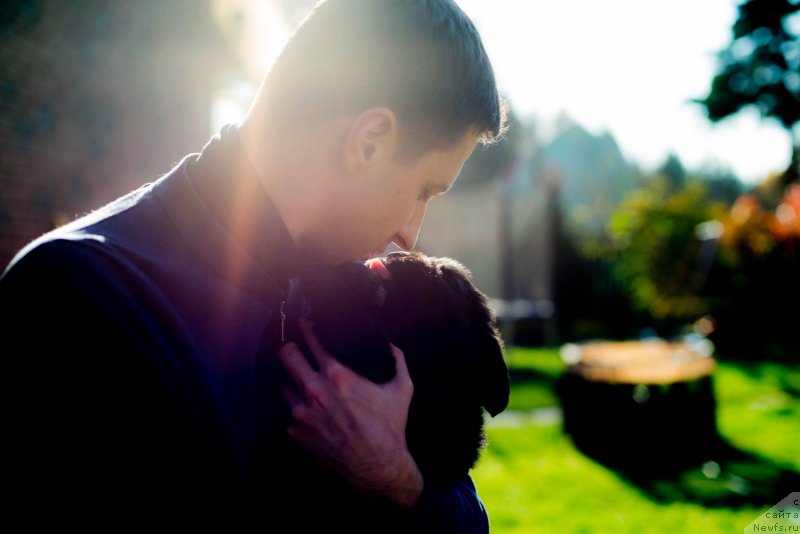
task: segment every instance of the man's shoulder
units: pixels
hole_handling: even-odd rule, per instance
[[[180,331],[180,325],[171,313],[171,309],[162,302],[159,281],[148,277],[137,264],[131,261],[127,251],[110,246],[101,234],[83,231],[49,233],[33,241],[17,254],[0,277],[0,319],[14,331],[9,333],[17,340],[52,348],[48,343],[60,342],[98,351],[105,345],[123,344],[152,350],[156,347],[171,347],[172,339],[167,336]],[[29,340],[43,334],[52,339]]]
[[[30,241],[15,254],[2,273],[3,279],[20,270],[29,271],[53,271],[62,272],[69,271],[71,266],[78,262],[84,266],[111,261],[112,254],[107,242],[107,236],[103,230],[103,221],[113,214],[105,211],[104,207],[61,227],[52,230]]]
[[[52,291],[60,287],[76,289],[82,286],[94,285],[99,288],[102,283],[115,279],[109,273],[117,270],[119,263],[104,245],[102,236],[89,233],[49,233],[31,242],[18,252],[8,265],[0,278],[0,288],[6,289]]]
[[[119,259],[124,255],[127,248],[138,247],[143,239],[138,235],[147,232],[150,227],[156,228],[150,234],[158,237],[158,220],[163,217],[162,210],[153,199],[153,186],[165,177],[163,175],[158,181],[146,183],[98,208],[35,238],[19,249],[2,272],[3,278],[12,270],[19,269],[21,265],[28,269],[32,267],[59,269],[75,262],[110,262],[115,258]]]

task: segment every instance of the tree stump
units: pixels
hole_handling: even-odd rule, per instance
[[[562,349],[562,356],[569,367],[556,382],[556,392],[562,405],[564,430],[583,453],[613,468],[644,476],[656,475],[679,471],[700,461],[711,453],[718,442],[712,377],[716,364],[708,344],[659,341],[596,342],[565,345]]]

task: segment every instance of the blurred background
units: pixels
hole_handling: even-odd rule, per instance
[[[430,254],[457,258],[472,270],[476,284],[491,297],[506,343],[512,382],[511,407],[488,426],[490,446],[474,474],[496,532],[739,532],[800,485],[800,125],[800,2],[796,0],[676,0],[668,3],[576,0],[463,0],[458,2],[479,28],[512,115],[512,127],[503,143],[474,151],[452,191],[430,205],[417,247]],[[197,152],[222,125],[242,119],[262,77],[292,31],[315,3],[310,0],[2,0],[0,8],[0,258],[4,266],[26,242],[164,174],[187,153]]]

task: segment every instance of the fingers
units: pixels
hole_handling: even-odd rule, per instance
[[[310,422],[306,419],[313,415],[308,404],[298,393],[295,389],[285,384],[281,389],[290,411],[292,419],[286,429],[286,431],[290,438],[303,445],[303,440],[306,435],[306,426]]]
[[[390,343],[390,348],[396,362],[397,371],[397,375],[400,376],[400,375],[409,376],[408,370],[404,356],[404,352],[395,345]]]
[[[308,384],[314,380],[316,373],[311,367],[306,359],[296,344],[292,342],[290,342],[283,345],[279,350],[278,355],[281,362],[296,384],[302,389]]]
[[[288,385],[285,385],[281,387],[284,398],[285,398],[290,409],[293,409],[297,406],[303,404],[302,399],[294,389]]]

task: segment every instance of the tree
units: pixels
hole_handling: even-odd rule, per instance
[[[686,178],[686,172],[685,168],[677,155],[671,152],[670,152],[661,167],[657,170],[657,174],[663,176],[668,180],[671,190],[679,190],[685,186]]]
[[[768,358],[795,360],[800,353],[800,339],[797,335],[797,313],[793,311],[800,300],[800,286],[797,282],[797,274],[800,270],[800,182],[787,187],[777,209],[765,208],[753,193],[742,194],[729,210],[716,220],[721,225],[716,256],[707,278],[704,295],[711,303],[711,313],[716,323],[716,328],[710,337],[717,350],[725,354],[757,359]]]
[[[719,69],[712,81],[710,92],[705,98],[693,100],[704,106],[708,117],[712,122],[717,122],[736,113],[745,106],[756,106],[763,117],[776,118],[792,137],[792,155],[790,165],[782,176],[781,182],[784,187],[798,178],[800,166],[800,136],[794,127],[800,119],[800,25],[800,0],[744,0],[738,7],[738,16],[733,26],[733,40],[719,55]]]
[[[638,312],[645,312],[670,335],[677,333],[668,331],[691,323],[709,312],[709,302],[701,296],[707,265],[703,262],[708,252],[698,235],[698,225],[715,219],[726,210],[723,204],[709,202],[706,183],[698,180],[687,181],[685,188],[675,189],[667,176],[656,176],[644,187],[636,191],[618,206],[608,224],[608,243],[600,244],[597,249],[599,256],[609,258],[615,276],[625,286],[632,304]]]

